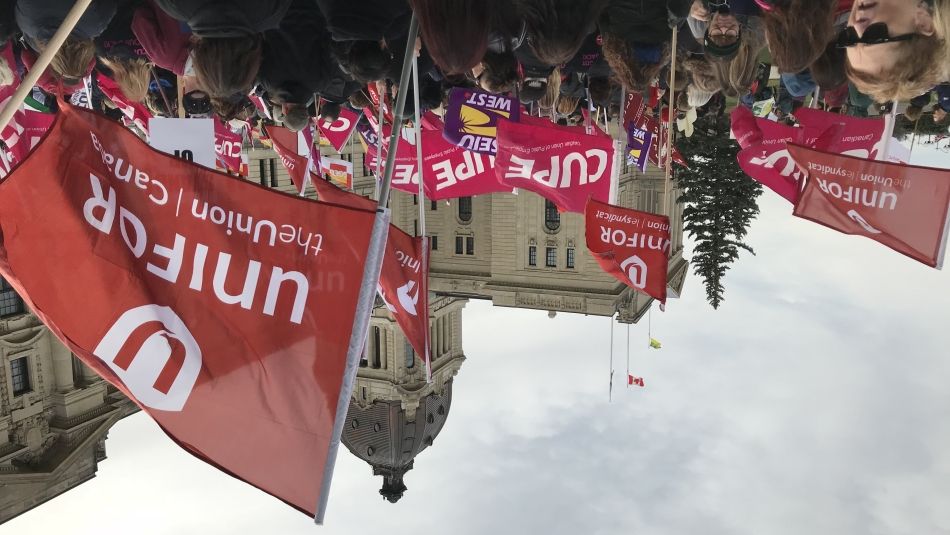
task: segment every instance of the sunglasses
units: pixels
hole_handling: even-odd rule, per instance
[[[915,36],[915,33],[906,34],[894,36],[890,36],[886,23],[881,22],[871,24],[867,27],[862,36],[858,36],[856,30],[850,26],[843,29],[838,35],[836,44],[837,48],[847,48],[855,46],[858,44],[872,45],[909,40]]]

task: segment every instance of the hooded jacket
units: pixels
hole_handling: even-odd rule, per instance
[[[413,11],[405,0],[315,0],[326,21],[328,29],[334,41],[358,41],[365,40],[378,41],[383,39],[393,41],[406,36]]]
[[[663,44],[671,39],[670,18],[681,19],[688,15],[692,0],[610,0],[607,6],[602,13],[599,23],[601,32],[621,37],[630,42],[652,45]]]
[[[18,0],[14,12],[16,24],[34,48],[38,42],[49,41],[62,23],[74,4],[73,0]],[[112,0],[96,0],[90,4],[72,31],[71,36],[81,39],[91,39],[100,35],[108,26],[116,11],[116,2]]]
[[[331,61],[329,50],[330,37],[323,17],[316,4],[309,0],[293,0],[278,28],[263,33],[263,57],[258,77],[262,87],[272,101],[305,104],[312,100],[313,96],[339,68]]]
[[[254,35],[278,28],[291,3],[291,0],[156,0],[157,5],[169,15],[178,20],[187,23],[194,35],[204,38],[213,38],[236,37]]]

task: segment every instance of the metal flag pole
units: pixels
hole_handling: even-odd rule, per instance
[[[417,171],[418,185],[418,210],[419,234],[422,238],[422,265],[427,267],[429,254],[425,220],[425,202],[421,131],[421,113],[420,106],[418,58],[413,54],[412,63],[414,98],[415,109],[414,114],[414,120],[416,140]],[[425,353],[423,357],[426,367],[426,383],[432,383],[432,377],[431,358],[429,354],[430,345],[429,329],[427,325],[424,337],[425,338],[424,347]],[[428,280],[424,288],[428,291]],[[428,302],[428,295],[425,300]]]
[[[383,107],[383,95],[377,90],[377,147],[376,160],[375,185],[376,199],[380,198],[379,194],[381,177],[381,162],[382,140],[383,132],[382,128],[384,120]]]
[[[333,472],[341,441],[342,431],[359,366],[363,346],[366,340],[371,315],[373,311],[379,278],[387,240],[390,217],[388,205],[396,154],[396,150],[390,150],[387,155],[383,180],[380,185],[376,216],[372,230],[348,349],[343,380],[337,402],[335,418],[320,488],[320,495],[315,514],[315,523],[322,525],[324,521]],[[406,91],[400,91],[395,106],[390,146],[396,147],[404,117]],[[407,45],[400,78],[400,87],[407,87],[415,48]],[[407,42],[414,43],[418,33],[418,20],[414,12],[411,19]]]
[[[0,130],[6,127],[27,96],[31,94],[34,87],[68,37],[91,2],[91,0],[77,0],[65,17],[59,28],[48,42],[46,47],[39,56],[33,66],[26,74],[14,93],[0,113]],[[16,69],[16,65],[10,65],[11,69]]]
[[[614,335],[614,324],[613,313],[610,317],[610,350],[609,373],[609,384],[608,401],[612,402],[612,383],[614,371],[613,366]]]
[[[630,366],[630,324],[627,324],[626,333],[626,362],[627,384],[629,388]]]
[[[664,192],[664,207],[668,216],[672,214],[672,204],[670,203],[671,191],[671,175],[672,157],[673,149],[672,145],[673,125],[673,111],[675,104],[676,56],[678,30],[673,29],[671,47],[672,52],[671,59],[669,93],[669,111],[667,119]],[[662,125],[662,102],[661,105],[661,113],[660,122]]]
[[[898,104],[898,100],[893,100],[890,114],[885,118],[886,123],[883,143],[883,147],[878,156],[877,160],[887,162],[889,155],[889,151],[891,140],[895,126]]]

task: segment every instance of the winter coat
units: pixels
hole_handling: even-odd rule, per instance
[[[521,65],[523,74],[523,78],[547,78],[553,71],[555,67],[546,64],[542,60],[538,59],[529,46],[522,46],[513,52]]]
[[[16,4],[14,15],[16,23],[30,44],[35,48],[38,42],[44,42],[50,40],[59,27],[74,4],[74,0],[19,0]],[[108,26],[116,11],[117,5],[115,0],[96,0],[90,4],[70,34],[78,39],[91,39],[101,34]]]
[[[194,35],[205,38],[239,37],[259,34],[277,28],[291,4],[291,0],[156,0],[157,5],[169,15],[178,20],[187,23]]]
[[[605,77],[610,76],[611,70],[602,53],[602,40],[601,35],[597,32],[592,32],[585,40],[575,56],[565,65],[562,71],[572,73],[588,74],[592,77]]]
[[[258,77],[262,87],[273,102],[305,104],[312,100],[314,94],[339,69],[331,59],[329,50],[330,38],[324,19],[316,4],[309,0],[293,0],[287,14],[277,29],[264,31],[263,57]]]
[[[113,59],[132,59],[143,58],[148,59],[148,54],[133,32],[132,25],[138,2],[133,0],[120,3],[114,16],[107,27],[95,40],[97,56]]]
[[[731,13],[740,18],[740,16],[760,16],[762,11],[756,0],[703,0],[703,3],[707,10],[711,11],[710,6],[727,4]]]
[[[412,12],[406,0],[315,0],[324,16],[330,33],[334,41],[356,41],[367,40],[378,41],[384,39],[391,41],[407,35]]]
[[[148,56],[155,65],[172,72],[180,76],[184,74],[190,50],[190,32],[183,28],[181,24],[158,7],[154,1],[150,1],[135,11],[131,24],[131,30],[146,52]]]
[[[670,40],[672,35],[669,23],[671,16],[677,19],[687,17],[692,0],[610,0],[602,13],[599,23],[601,32],[622,37],[629,42],[651,45],[661,44]]]
[[[934,90],[937,96],[937,100],[936,105],[946,112],[950,113],[950,83],[942,83],[935,88]]]

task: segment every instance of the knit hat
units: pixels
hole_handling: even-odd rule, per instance
[[[689,106],[694,107],[700,107],[706,104],[711,99],[715,92],[704,91],[694,84],[690,84],[687,88],[687,93]]]

